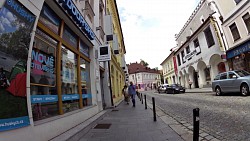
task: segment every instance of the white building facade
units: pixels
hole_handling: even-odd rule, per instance
[[[222,24],[228,46],[228,49],[226,53],[227,59],[229,63],[229,66],[231,70],[245,70],[249,72],[250,72],[250,33],[250,4],[249,0],[229,0],[225,2],[225,1],[221,0],[217,0],[218,6],[220,10],[223,15],[223,24]],[[227,7],[223,6],[227,2],[226,6]]]
[[[219,16],[212,7],[211,3],[205,0],[201,0],[200,2],[184,26],[180,33],[176,35],[176,39],[178,46],[178,48],[174,54],[176,58],[177,68],[176,66],[175,71],[179,72],[177,74],[178,82],[185,87],[189,87],[189,83],[192,82],[192,88],[197,88],[210,87],[212,79],[219,73],[228,70],[226,61],[223,57],[225,56],[225,43],[223,38],[221,37],[222,31],[220,24]]]
[[[133,63],[128,65],[129,78],[129,82],[133,82],[137,87],[138,91],[143,91],[156,88],[158,86],[161,84],[160,80],[161,80],[160,76],[160,72],[159,71],[155,69],[151,69],[140,64],[136,63]]]

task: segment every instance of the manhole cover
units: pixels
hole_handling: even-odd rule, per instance
[[[98,124],[93,128],[96,129],[109,129],[111,125],[112,124]]]

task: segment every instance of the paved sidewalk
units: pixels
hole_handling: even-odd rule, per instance
[[[132,107],[132,102],[128,105],[124,102],[122,102],[115,108],[111,111],[107,113],[90,128],[80,131],[83,133],[81,137],[78,137],[79,141],[184,141],[182,137],[178,134],[167,124],[160,118],[158,116],[156,122],[153,121],[153,112],[149,107],[145,111],[145,105],[141,103],[137,97],[136,104],[136,108]],[[106,125],[104,124],[110,124],[110,127],[107,129],[95,129],[96,125],[98,125],[102,128]]]
[[[187,87],[186,92],[187,93],[212,93],[213,92],[211,87],[207,88],[196,88],[188,89]]]

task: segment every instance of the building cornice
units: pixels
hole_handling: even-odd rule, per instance
[[[200,33],[201,30],[211,22],[211,18],[212,19],[214,18],[211,16],[209,16],[199,28],[190,36],[190,38],[185,41],[174,53],[175,56],[183,47],[184,47],[191,41],[195,38],[193,37],[196,37],[197,34]]]

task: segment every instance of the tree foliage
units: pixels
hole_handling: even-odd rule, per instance
[[[142,59],[140,59],[140,64],[141,64],[146,67],[148,67],[149,64]]]

